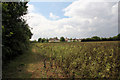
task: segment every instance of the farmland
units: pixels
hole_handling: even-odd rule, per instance
[[[3,70],[3,78],[97,78],[95,77],[102,78],[120,78],[119,72],[120,64],[120,56],[119,51],[120,49],[119,44],[120,42],[116,41],[109,41],[107,42],[83,42],[59,43],[31,43],[31,48],[24,54],[20,56],[14,60],[9,63]]]

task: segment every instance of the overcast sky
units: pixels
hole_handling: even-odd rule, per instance
[[[105,37],[109,37],[114,36],[118,34],[118,3],[116,2],[87,2],[90,0],[84,0],[86,1],[80,0],[76,1],[70,2],[29,2],[28,5],[28,13],[26,16],[27,22],[30,27],[34,29],[32,29],[33,36],[31,40],[36,40],[41,37],[43,38],[58,37],[58,38],[62,36],[70,38],[83,38],[95,36]],[[100,0],[103,1],[105,0]]]

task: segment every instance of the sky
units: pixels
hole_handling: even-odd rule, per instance
[[[27,24],[32,28],[31,31],[33,34],[31,41],[32,40],[38,40],[38,38],[51,38],[56,37],[60,38],[61,36],[71,38],[85,38],[94,36],[105,37],[109,37],[116,36],[118,33],[118,2],[103,2],[106,0],[102,0],[100,1],[102,2],[97,2],[88,0],[82,1],[84,0],[76,0],[78,1],[68,2],[34,2],[30,1],[27,5],[28,5],[28,14],[24,16],[27,21]]]

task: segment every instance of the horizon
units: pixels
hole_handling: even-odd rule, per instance
[[[119,34],[114,36],[108,37],[103,37],[95,36],[84,38],[73,38],[61,36],[62,37],[57,37],[58,38],[56,39],[61,39],[59,38],[64,37],[64,39],[85,39],[94,37],[105,38],[112,38],[119,35],[120,33]],[[48,39],[48,40],[52,38],[52,39],[57,38],[55,37],[46,38],[42,37],[44,38],[39,37],[37,40],[29,40],[32,41],[38,41],[39,38],[44,39]]]

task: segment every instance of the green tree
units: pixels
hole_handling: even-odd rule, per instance
[[[72,38],[69,39],[72,40]]]
[[[61,37],[60,40],[61,42],[65,42],[65,38],[63,37]]]
[[[46,42],[49,42],[49,39],[47,37]]]
[[[100,40],[100,37],[96,36],[93,36],[92,39],[95,40]]]
[[[42,38],[40,38],[39,37],[38,42],[42,42]]]
[[[28,49],[29,47],[29,43],[30,43],[29,39],[31,38],[32,34],[29,28],[28,24],[26,24],[26,22],[21,16],[25,15],[26,13],[27,15],[27,2],[5,2],[3,3],[2,4],[2,46],[3,44],[2,49],[3,53],[2,56],[3,62],[6,61],[8,61],[21,54],[25,52],[24,51]]]
[[[117,35],[118,39],[119,41],[120,39],[120,33]]]
[[[41,42],[44,43],[46,40],[44,37]]]
[[[56,36],[54,39],[58,39]]]

